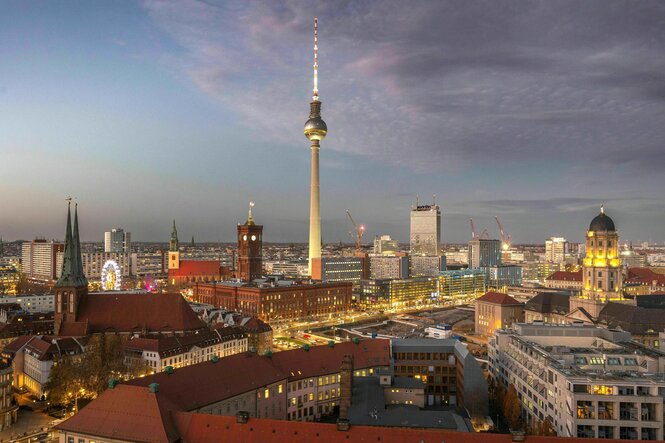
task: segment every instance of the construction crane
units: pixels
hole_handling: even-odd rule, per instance
[[[470,222],[472,237],[472,239],[489,239],[489,235],[487,229],[485,229],[478,235],[476,234],[476,230],[475,225],[472,218],[469,218]]]
[[[511,245],[511,236],[505,232],[499,220],[498,216],[495,216],[495,219],[499,228],[502,245],[501,244],[502,250],[506,251],[510,249]]]
[[[361,245],[362,237],[364,233],[365,227],[364,225],[357,225],[351,214],[349,210],[346,210],[346,213],[352,224],[354,228],[356,236],[356,250],[359,254],[361,251]]]

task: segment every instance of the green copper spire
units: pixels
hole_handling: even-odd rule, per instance
[[[169,252],[178,252],[179,248],[179,245],[175,220],[173,220],[173,227],[170,242]]]
[[[65,243],[61,276],[55,284],[59,287],[70,287],[87,286],[87,281],[82,271],[80,251],[80,245],[78,235],[78,220],[76,217],[75,232],[76,239],[75,240],[72,233],[71,212],[71,203],[68,203],[68,210]]]
[[[83,284],[87,285],[88,283],[83,270],[81,248],[79,232],[78,216],[77,209],[78,204],[75,204],[75,211],[73,231],[72,235],[74,244],[74,255],[76,263],[76,270],[75,274],[77,279]]]

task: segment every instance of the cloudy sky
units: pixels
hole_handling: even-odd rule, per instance
[[[206,1],[84,2],[4,2],[0,16],[0,237],[25,240],[36,236],[63,238],[65,199],[69,194],[79,200],[84,240],[102,240],[104,229],[121,225],[140,241],[168,240],[173,217],[184,239],[233,241],[236,223],[244,220],[248,201],[256,201],[255,218],[265,226],[266,241],[307,241],[310,151],[302,132],[311,96],[313,16],[320,17],[320,95],[329,132],[320,149],[323,241],[350,241],[346,209],[367,226],[367,238],[386,232],[401,241],[408,241],[409,209],[416,199],[429,202],[435,193],[442,208],[444,242],[463,242],[469,238],[468,218],[497,235],[493,216],[498,215],[516,243],[539,242],[556,233],[579,241],[602,201],[626,240],[665,242],[665,3],[661,1],[371,1]]]

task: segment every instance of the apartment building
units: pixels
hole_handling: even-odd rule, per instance
[[[558,436],[568,437],[649,440],[663,440],[663,397],[665,393],[665,353],[633,342],[629,333],[586,325],[546,325],[540,322],[535,324],[517,324],[510,330],[497,330],[488,345],[488,359],[492,377],[506,386],[515,385],[526,423],[542,422],[548,417]]]

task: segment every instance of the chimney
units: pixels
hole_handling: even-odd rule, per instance
[[[245,424],[248,422],[249,418],[249,413],[246,411],[238,411],[236,414],[236,423]]]
[[[351,404],[353,379],[353,354],[345,354],[340,369],[340,396],[339,417],[340,421],[348,421],[348,410]]]
[[[149,391],[150,393],[154,393],[155,394],[159,392],[159,384],[155,383],[152,383],[148,385]]]

